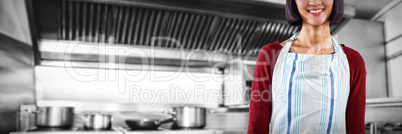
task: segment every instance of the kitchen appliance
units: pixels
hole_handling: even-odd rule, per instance
[[[62,68],[64,73],[66,68],[85,68],[85,72],[91,69],[98,69],[135,70],[143,70],[151,64],[150,71],[154,67],[163,71],[177,71],[175,67],[180,68],[184,65],[192,70],[197,70],[217,73],[219,78],[222,70],[234,57],[242,58],[246,56],[256,57],[261,47],[270,42],[286,39],[301,28],[297,26],[288,26],[284,12],[285,6],[274,3],[265,4],[249,1],[233,1],[229,2],[212,0],[178,0],[167,2],[160,0],[145,1],[107,0],[98,1],[90,0],[77,1],[73,0],[39,0],[27,5],[32,13],[29,17],[31,25],[38,31],[34,37],[39,37],[33,44],[36,59],[41,60],[36,63],[36,68],[46,67],[56,69]],[[56,92],[48,85],[56,76],[44,77],[48,74],[37,70],[37,102],[54,102],[60,100],[91,102],[98,99],[114,103],[122,102],[121,97],[116,97],[111,94],[102,94],[97,91],[111,91],[106,89],[96,91],[103,97],[97,97],[93,94],[79,94],[79,92],[68,92],[72,90],[76,91],[83,87],[89,90],[99,88],[93,85],[100,85],[86,83],[81,86],[70,86],[66,83],[61,83],[62,87],[69,87]],[[212,88],[218,90],[223,87],[228,96],[239,98],[236,94],[238,90],[244,90],[232,81],[224,82],[234,84],[221,86],[220,81],[218,86]],[[345,10],[344,19],[338,24],[331,24],[331,32],[336,33],[347,21],[353,17],[353,13],[345,12],[354,10]],[[208,105],[215,107],[233,105],[244,104],[243,100],[229,102],[217,101]],[[69,77],[61,77],[62,74],[57,74],[61,81],[70,81]],[[61,97],[56,94],[60,92],[66,92],[65,96]],[[199,105],[206,104],[202,102],[190,102]],[[127,93],[125,88],[118,93]],[[344,9],[354,9],[350,5]],[[116,50],[116,52],[102,51],[104,50]],[[135,52],[127,50],[139,50]],[[133,52],[131,53],[119,53],[121,52]],[[147,88],[157,88],[152,86]],[[193,100],[202,100],[197,98]]]
[[[111,130],[112,126],[112,119],[113,119],[112,115],[108,114],[92,113],[90,114],[85,114],[78,116],[84,121],[84,125],[83,125],[85,130]]]
[[[173,107],[169,113],[173,115],[176,119],[173,123],[172,129],[201,129],[205,127],[206,125],[206,108],[200,107],[182,106],[184,107]]]
[[[175,118],[170,118],[168,119],[163,120],[153,119],[130,119],[125,121],[127,125],[132,129],[130,130],[157,130],[159,126],[165,123],[167,123],[171,122],[175,120]]]
[[[36,115],[36,119],[35,123],[36,127],[41,128],[54,128],[69,129],[73,126],[74,118],[74,107],[58,107],[48,106],[46,107],[37,107],[37,110],[35,111],[29,111],[32,113]]]

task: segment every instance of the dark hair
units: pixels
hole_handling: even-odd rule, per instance
[[[295,0],[286,0],[286,15],[288,23],[293,26],[297,26],[302,24],[302,19],[298,10]],[[342,19],[344,11],[344,0],[334,0],[333,8],[331,14],[328,19],[331,22],[340,22]]]

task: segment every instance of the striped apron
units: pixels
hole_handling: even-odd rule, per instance
[[[273,72],[272,89],[272,108],[273,112],[270,124],[270,133],[275,134],[339,134],[346,133],[345,120],[345,114],[350,86],[350,77],[348,61],[346,56],[341,47],[331,35],[335,50],[335,54],[325,55],[314,55],[308,54],[288,53],[293,42],[298,36],[299,32],[292,36],[282,49],[279,55]]]

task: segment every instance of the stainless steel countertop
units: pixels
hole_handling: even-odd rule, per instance
[[[219,130],[211,130],[206,129],[202,130],[164,130],[146,131],[103,131],[38,131],[20,132],[12,132],[9,134],[223,134],[223,131]]]
[[[223,132],[219,130],[164,130],[160,131],[124,131],[124,134],[223,134]]]
[[[78,134],[124,134],[124,132],[114,131],[27,131],[25,132],[12,132],[9,134],[73,134],[71,133]]]

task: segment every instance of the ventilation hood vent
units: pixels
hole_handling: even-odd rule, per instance
[[[300,27],[287,25],[284,15],[284,5],[272,3],[272,4],[252,2],[213,0],[209,0],[199,3],[193,3],[199,1],[191,0],[177,0],[172,3],[168,3],[162,0],[134,1],[124,1],[126,0],[112,1],[104,0],[100,1],[46,0],[38,0],[33,2],[33,8],[35,12],[35,18],[37,26],[39,41],[39,50],[42,54],[40,59],[45,60],[65,60],[61,58],[56,58],[57,52],[52,53],[48,51],[58,46],[58,42],[79,41],[79,42],[92,44],[97,43],[105,43],[109,45],[114,45],[139,48],[150,47],[164,50],[204,51],[214,53],[233,55],[252,55],[256,56],[261,48],[268,43],[289,38],[291,35],[300,30]],[[353,17],[353,11],[348,11],[350,7],[346,7],[345,16],[341,23],[337,24],[331,24],[332,35],[336,33],[349,19]],[[251,10],[254,5],[256,11],[249,11]],[[222,60],[228,60],[225,58],[219,58]],[[89,56],[81,56],[85,58]]]

